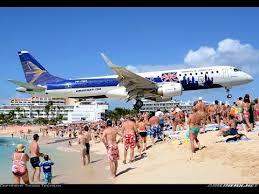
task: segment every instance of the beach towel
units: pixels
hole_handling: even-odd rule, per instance
[[[205,127],[205,132],[210,131],[215,131],[219,130],[218,125],[216,124],[207,124]],[[221,125],[221,127],[222,127],[222,126]]]

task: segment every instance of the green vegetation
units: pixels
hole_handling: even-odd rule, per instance
[[[107,119],[110,119],[116,121],[116,122],[122,117],[129,114],[129,115],[136,116],[138,113],[138,111],[134,109],[119,108],[115,108],[115,109],[107,111],[106,116]]]

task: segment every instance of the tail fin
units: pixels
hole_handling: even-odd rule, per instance
[[[56,82],[63,81],[64,79],[52,75],[42,66],[41,65],[28,51],[19,51],[18,53],[23,69],[27,83],[35,85],[39,85],[37,84],[43,85],[49,82]]]

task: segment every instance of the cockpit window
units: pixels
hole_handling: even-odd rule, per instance
[[[236,68],[234,68],[234,70],[235,72],[240,71],[242,71]]]

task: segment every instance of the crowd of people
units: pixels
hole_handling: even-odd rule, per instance
[[[257,98],[253,101],[247,93],[244,97],[240,97],[231,105],[227,105],[216,100],[213,104],[207,106],[201,98],[193,103],[192,110],[189,114],[178,106],[174,107],[169,111],[163,112],[159,110],[150,113],[144,112],[138,114],[134,116],[127,115],[116,121],[109,120],[87,123],[72,124],[61,126],[53,126],[43,130],[44,135],[48,135],[48,131],[56,131],[56,137],[66,137],[70,138],[67,145],[72,146],[72,140],[77,138],[77,143],[80,144],[82,165],[86,165],[90,163],[90,143],[91,139],[95,143],[103,142],[106,151],[112,177],[117,177],[118,161],[120,157],[118,144],[122,142],[124,151],[123,156],[123,164],[132,163],[136,159],[134,151],[136,147],[138,151],[138,157],[144,157],[146,148],[153,146],[159,142],[163,142],[170,139],[170,132],[185,131],[186,139],[189,139],[191,152],[194,153],[202,148],[197,136],[205,130],[207,125],[214,124],[218,132],[217,135],[226,137],[230,135],[232,139],[239,139],[246,134],[254,129],[256,122],[259,122],[259,103]],[[53,165],[48,156],[40,153],[37,141],[38,135],[33,135],[34,140],[31,144],[30,149],[30,161],[34,171],[31,180],[34,181],[34,175],[39,181],[40,171],[40,166],[49,166]],[[29,159],[29,155],[23,154],[24,150],[21,145],[17,145],[16,153],[13,155],[14,166],[24,166]],[[15,183],[20,183],[19,176],[23,179],[26,184],[29,184],[28,171],[18,174],[13,171],[15,178]],[[51,183],[51,172],[44,170],[46,183]],[[39,159],[43,155],[45,162],[41,163]],[[147,146],[149,136],[151,145]],[[129,152],[129,159],[127,162],[128,150]],[[18,161],[22,161],[20,164]]]

